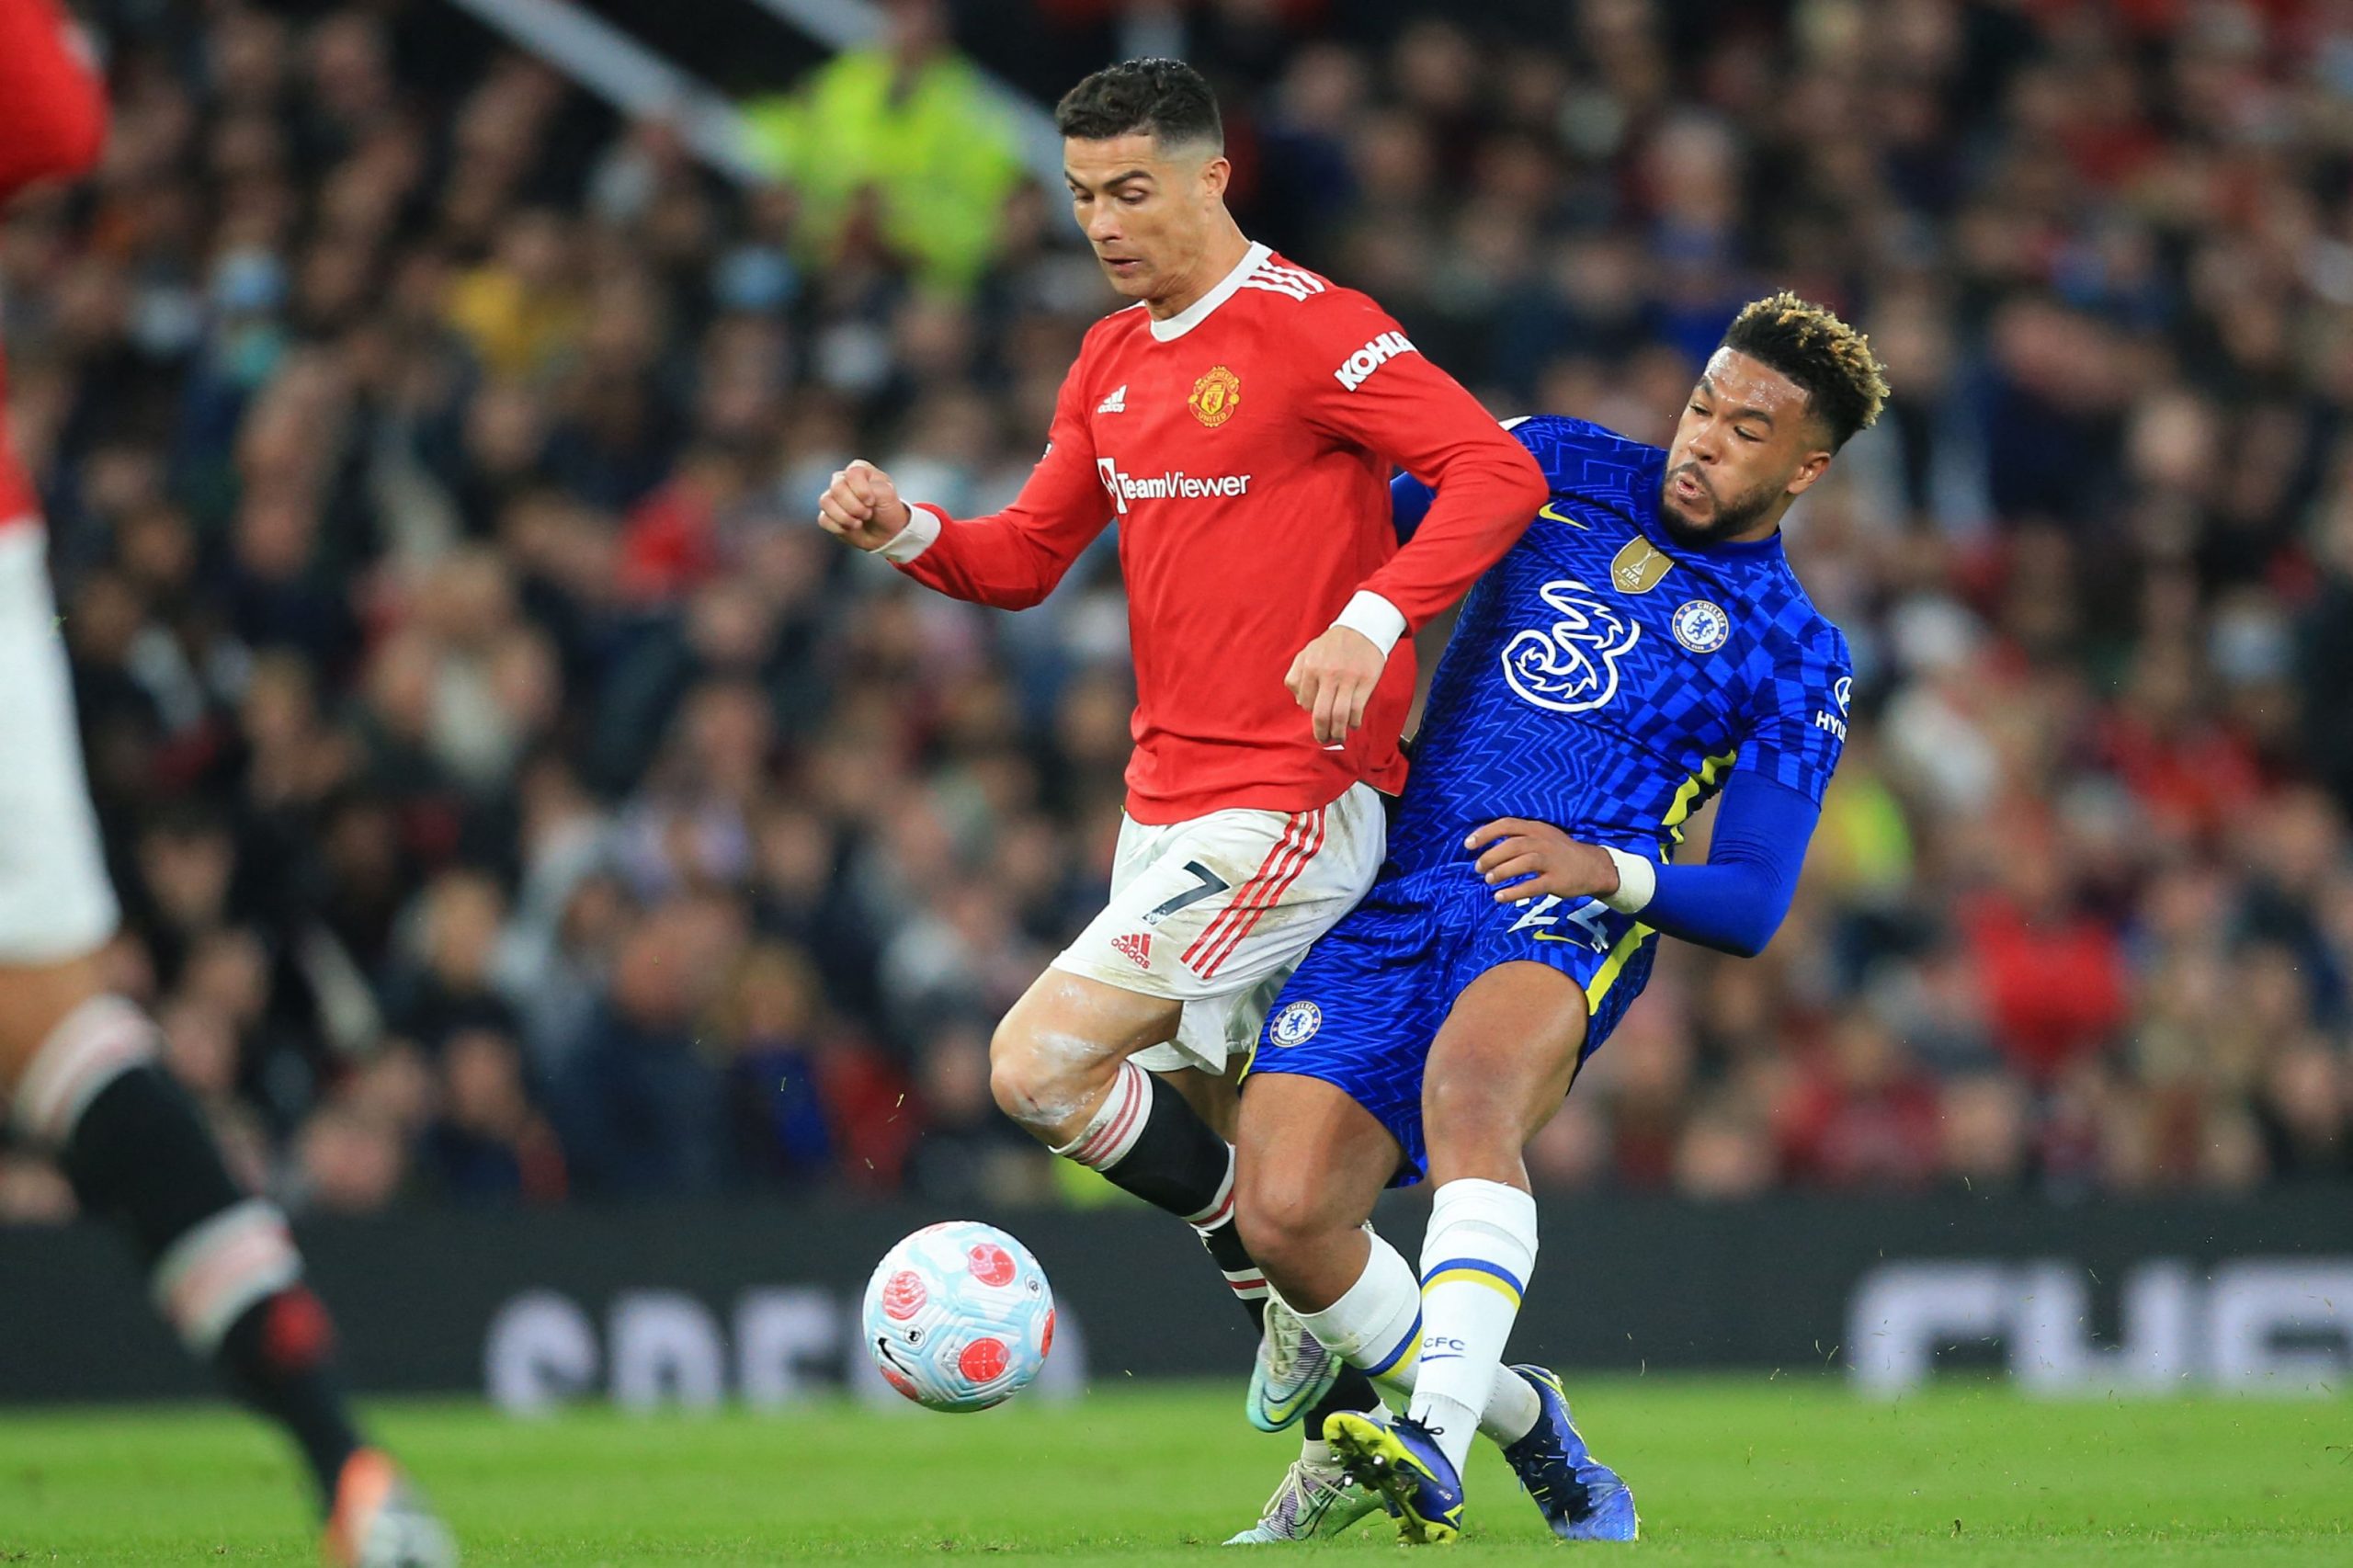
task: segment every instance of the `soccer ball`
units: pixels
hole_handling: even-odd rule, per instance
[[[936,1223],[908,1235],[884,1256],[869,1282],[862,1307],[866,1345],[885,1380],[903,1395],[930,1409],[952,1412],[976,1411],[997,1405],[1030,1383],[1041,1368],[1053,1340],[1054,1312],[1051,1290],[1038,1261],[1017,1240],[1001,1230],[976,1221]]]

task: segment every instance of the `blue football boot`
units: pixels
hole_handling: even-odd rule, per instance
[[[1505,1457],[1556,1535],[1563,1540],[1631,1541],[1638,1538],[1639,1523],[1631,1490],[1616,1473],[1595,1459],[1572,1421],[1570,1409],[1558,1377],[1545,1369],[1519,1364],[1511,1369],[1533,1386],[1542,1406],[1537,1422],[1528,1434],[1504,1449]]]
[[[1410,1544],[1438,1544],[1453,1541],[1461,1533],[1463,1504],[1462,1480],[1427,1426],[1406,1415],[1383,1423],[1366,1415],[1344,1413],[1325,1417],[1324,1437],[1357,1484],[1380,1496],[1398,1523],[1399,1540]]]

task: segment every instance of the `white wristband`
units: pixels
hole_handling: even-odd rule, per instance
[[[906,526],[874,552],[889,561],[903,565],[915,561],[938,540],[942,528],[939,517],[926,508],[908,502],[909,520]]]
[[[1616,892],[1601,897],[1600,902],[1614,911],[1629,915],[1640,913],[1651,901],[1656,892],[1656,868],[1651,860],[1606,845],[1603,848],[1618,871],[1619,886]]]
[[[1336,627],[1347,627],[1370,640],[1385,657],[1407,630],[1405,616],[1383,596],[1359,588],[1332,624]]]

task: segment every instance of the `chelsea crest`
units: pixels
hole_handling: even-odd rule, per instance
[[[1728,614],[1713,601],[1694,599],[1684,603],[1674,613],[1671,624],[1673,635],[1679,643],[1695,653],[1710,653],[1723,646],[1729,636],[1730,626]]]
[[[1293,1001],[1279,1009],[1268,1023],[1268,1038],[1279,1047],[1297,1046],[1313,1037],[1321,1026],[1321,1008],[1311,1001]]]

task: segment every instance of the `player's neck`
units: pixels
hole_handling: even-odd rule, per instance
[[[1167,320],[1182,313],[1199,301],[1237,267],[1250,250],[1251,243],[1228,216],[1196,264],[1178,279],[1169,292],[1147,301],[1148,312],[1154,320]]]

